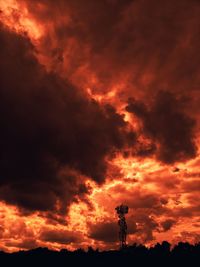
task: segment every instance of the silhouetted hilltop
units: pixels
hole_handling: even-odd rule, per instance
[[[193,245],[181,242],[179,243],[171,249],[171,245],[165,241],[161,244],[157,243],[154,247],[148,248],[142,245],[138,245],[134,244],[125,248],[122,250],[117,250],[103,251],[95,250],[90,246],[87,251],[80,249],[74,251],[70,251],[63,249],[60,251],[52,251],[47,248],[41,248],[41,247],[27,251],[21,251],[12,253],[0,252],[0,263],[5,262],[7,266],[122,266],[126,265],[127,267],[132,266],[176,266],[199,266],[200,262],[200,243]]]

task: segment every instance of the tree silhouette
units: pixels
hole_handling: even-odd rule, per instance
[[[134,244],[126,247],[120,250],[100,251],[89,246],[87,252],[80,248],[74,251],[70,251],[66,249],[62,249],[61,251],[52,251],[47,248],[38,248],[27,251],[22,251],[11,253],[0,251],[0,262],[6,262],[6,266],[41,266],[39,265],[48,266],[71,266],[72,263],[75,266],[122,266],[126,263],[126,267],[133,266],[174,266],[175,263],[178,266],[199,266],[196,263],[200,262],[200,243],[193,245],[186,242],[180,242],[172,248],[170,244],[166,240],[160,244],[159,242],[153,247],[148,248],[143,245]]]

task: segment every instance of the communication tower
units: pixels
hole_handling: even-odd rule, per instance
[[[125,214],[129,213],[128,212],[128,206],[121,204],[121,205],[116,207],[115,209],[118,215],[119,221],[118,219],[118,224],[120,229],[119,231],[119,235],[120,249],[124,249],[122,248],[126,247],[127,228],[127,222],[126,224]]]

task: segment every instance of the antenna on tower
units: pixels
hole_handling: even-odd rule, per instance
[[[124,249],[122,248],[126,247],[127,228],[127,222],[126,224],[125,214],[129,213],[128,212],[128,206],[121,204],[121,205],[116,207],[115,209],[118,215],[119,220],[118,221],[119,229],[120,227],[119,235],[120,249]]]

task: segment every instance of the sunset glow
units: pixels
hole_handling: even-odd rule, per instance
[[[168,0],[164,6],[157,0],[115,1],[104,0],[100,1],[0,0],[1,54],[0,82],[2,101],[1,106],[2,144],[0,169],[1,173],[0,196],[0,249],[7,251],[45,247],[57,250],[65,248],[72,250],[91,246],[102,249],[118,248],[118,228],[115,207],[122,203],[129,205],[130,211],[127,216],[128,230],[128,244],[137,243],[150,245],[166,240],[174,244],[180,241],[200,242],[200,174],[199,170],[200,156],[200,126],[200,93],[199,34],[200,22],[199,17],[200,5],[197,1],[181,0],[174,3]]]

